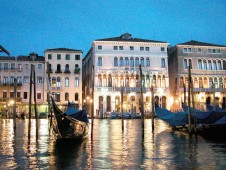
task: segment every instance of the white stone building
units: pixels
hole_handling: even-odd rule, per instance
[[[91,110],[91,106],[93,106],[94,116],[98,116],[107,112],[120,111],[120,103],[121,99],[120,91],[121,87],[124,87],[123,106],[124,111],[129,112],[140,112],[141,104],[143,104],[145,113],[149,113],[151,110],[151,83],[154,87],[154,94],[156,102],[165,108],[169,108],[168,104],[169,92],[168,61],[167,48],[169,43],[165,42],[133,38],[131,34],[126,33],[118,37],[94,40],[91,48],[83,60],[83,83],[84,99],[88,96],[94,100],[93,105],[90,104],[89,113]],[[143,76],[142,80],[143,88],[143,103],[141,103],[140,93],[140,75],[139,66],[141,64]]]
[[[45,50],[45,58],[46,64],[49,63],[50,74],[51,82],[50,89],[55,99],[57,105],[63,110],[68,103],[68,101],[73,102],[75,102],[77,108],[81,109],[82,107],[82,52],[83,51],[79,50],[64,48],[56,48],[54,49],[49,49]],[[45,87],[46,94],[45,92],[45,98],[47,101],[47,96],[48,86],[47,84]]]

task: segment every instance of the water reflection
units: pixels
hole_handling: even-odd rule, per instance
[[[214,141],[205,139],[199,136],[191,135],[182,132],[174,131],[166,124],[159,120],[155,120],[155,129],[152,133],[151,119],[145,120],[145,127],[142,133],[141,120],[125,120],[124,129],[122,133],[122,127],[121,120],[101,120],[95,119],[94,122],[93,136],[78,144],[73,141],[66,141],[56,142],[49,139],[48,120],[44,119],[39,120],[38,125],[38,135],[36,139],[36,122],[32,119],[31,133],[31,137],[29,141],[28,136],[28,120],[17,120],[17,127],[15,133],[13,129],[13,120],[8,120],[0,119],[0,169],[178,169],[182,168],[189,169],[226,169],[226,146],[225,142]]]

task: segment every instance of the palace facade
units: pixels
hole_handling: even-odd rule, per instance
[[[206,110],[206,104],[213,104],[215,95],[215,103],[224,109],[226,109],[226,46],[196,41],[193,40],[191,41],[179,44],[169,50],[169,65],[170,91],[173,98],[174,103],[171,108],[172,110],[176,110],[181,108],[181,104],[184,100],[184,92],[183,83],[186,87],[186,91],[188,90],[188,66],[192,67],[191,68],[191,74],[193,85],[195,104],[196,108],[200,110]],[[188,93],[187,95],[187,91],[185,95],[185,99],[187,102]]]
[[[135,38],[129,33],[125,33],[118,37],[94,40],[92,46],[83,60],[83,98],[93,98],[94,102],[92,103],[87,103],[90,109],[92,108],[95,116],[101,115],[107,112],[120,111],[121,95],[121,87],[123,90],[123,108],[125,112],[140,112],[141,105],[140,82],[140,76],[139,65],[141,65],[142,71],[142,80],[144,108],[145,113],[149,114],[151,110],[151,84],[154,88],[155,101],[162,107],[165,108],[170,108],[170,103],[166,102],[169,100],[169,87],[168,64],[168,56],[167,51],[168,43],[166,42],[143,39]],[[86,102],[90,102],[87,99]]]

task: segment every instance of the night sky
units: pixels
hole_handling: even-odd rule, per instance
[[[4,46],[13,56],[18,55],[27,55],[32,52],[36,52],[40,55],[44,55],[45,49],[62,47],[83,50],[83,58],[91,46],[92,40],[119,36],[124,33],[128,32],[136,38],[148,39],[169,42],[171,46],[181,43],[192,40],[218,44],[226,45],[226,0],[0,0],[0,45]],[[5,54],[0,53],[1,56]]]

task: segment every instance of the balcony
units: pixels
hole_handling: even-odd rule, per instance
[[[50,72],[48,73],[53,73],[52,69],[50,69],[48,70],[47,68],[46,73]]]
[[[56,70],[55,73],[58,73],[56,74],[61,73],[63,72],[60,70]]]
[[[74,73],[76,74],[80,74],[80,68],[75,68]]]
[[[97,91],[104,92],[114,91],[121,92],[121,87],[97,87]],[[123,92],[126,93],[132,93],[130,92],[140,93],[140,87],[123,87]],[[167,92],[167,88],[154,88],[154,92],[165,93]],[[142,89],[143,93],[151,92],[151,88],[143,87]]]
[[[212,88],[193,88],[193,92],[200,92],[213,93],[214,91],[217,92],[222,92],[226,93],[226,89],[222,88],[215,88],[215,90]],[[184,89],[182,88],[179,89],[180,92],[184,92]],[[186,88],[186,91],[188,91],[188,88]]]
[[[61,87],[51,87],[53,91],[54,90],[58,91],[62,89]]]
[[[65,70],[64,73],[71,73],[71,71],[69,70]]]

